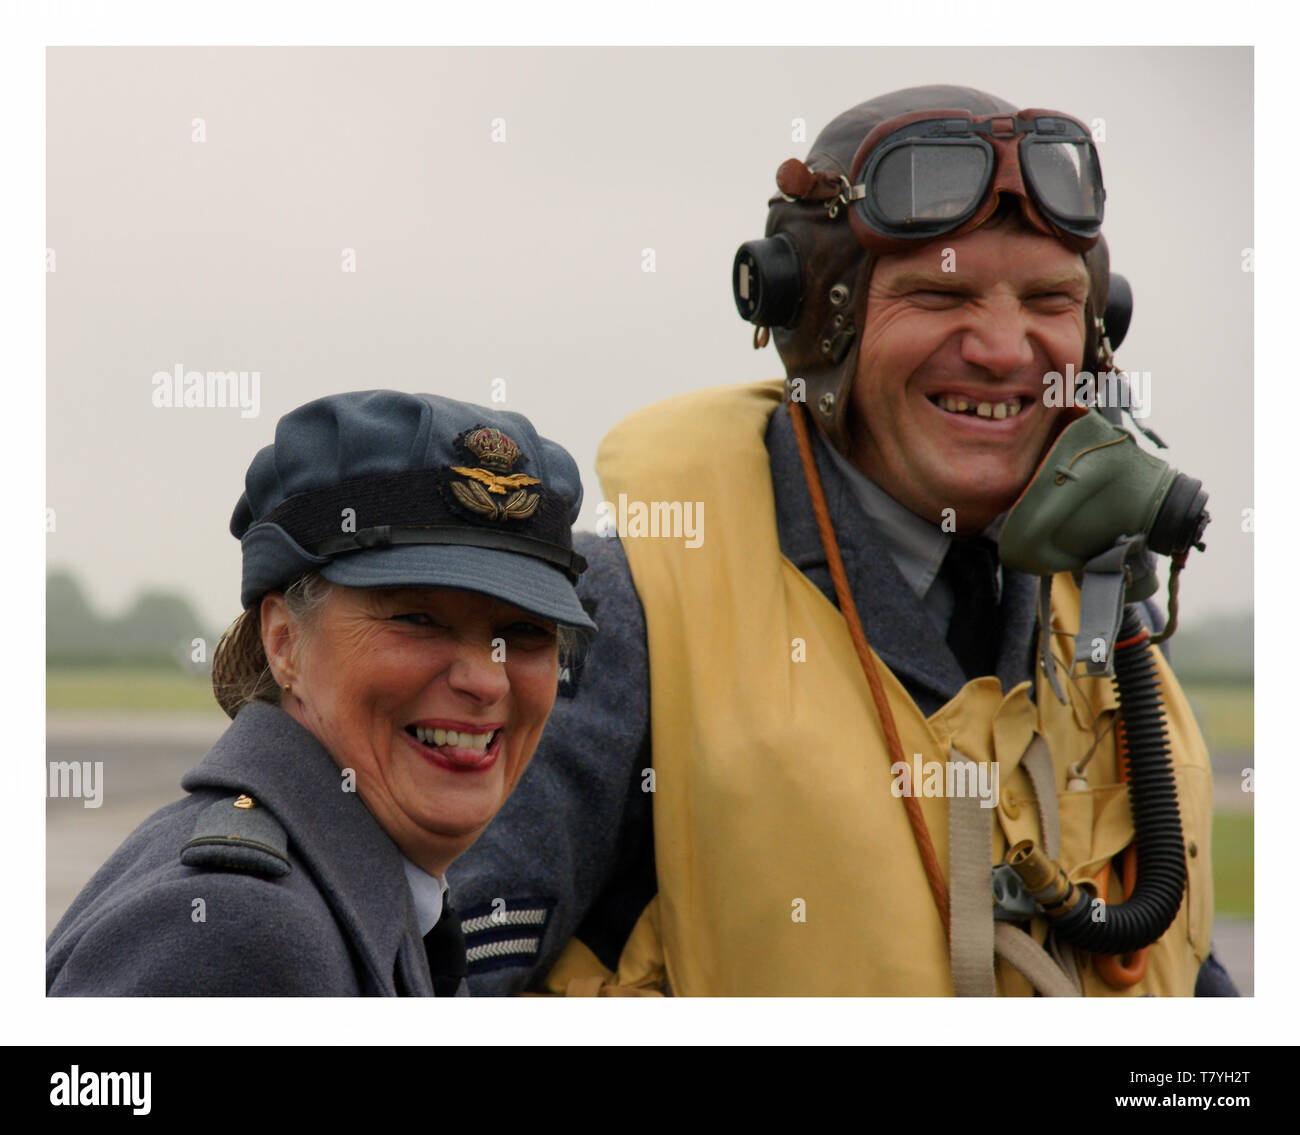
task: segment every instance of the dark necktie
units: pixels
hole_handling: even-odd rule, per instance
[[[951,585],[955,600],[946,640],[968,679],[995,674],[1001,638],[1001,620],[998,602],[997,572],[998,562],[996,545],[984,538],[953,538],[939,574]]]
[[[454,997],[458,988],[467,971],[466,946],[458,915],[444,897],[443,909],[438,921],[423,939],[434,988],[435,997]]]

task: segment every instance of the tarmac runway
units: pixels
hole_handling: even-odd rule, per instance
[[[197,763],[229,722],[216,710],[209,716],[50,714],[47,723],[47,762],[102,762],[101,802],[99,807],[86,807],[82,798],[46,798],[47,936],[84,885],[133,829],[156,810],[184,796],[179,778]],[[1215,952],[1244,996],[1254,996],[1253,919],[1218,916],[1214,934]],[[1239,788],[1225,781],[1222,799],[1249,808],[1254,799],[1243,801]]]
[[[102,715],[50,715],[47,724],[47,765],[62,762],[103,762],[99,807],[86,807],[87,799],[46,797],[46,933],[50,932],[80,890],[119,845],[147,816],[185,795],[179,784],[182,775],[197,764],[229,722],[218,712],[210,717],[116,716],[106,721]]]

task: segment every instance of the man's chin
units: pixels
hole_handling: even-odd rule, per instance
[[[955,487],[950,495],[952,504],[946,506],[951,512],[940,510],[939,525],[946,531],[955,531],[959,535],[977,535],[1000,515],[1010,509],[1019,498],[1027,481],[1017,480],[1003,483],[1001,487],[985,482],[964,480],[960,487]]]

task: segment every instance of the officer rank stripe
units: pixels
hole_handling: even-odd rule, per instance
[[[461,926],[465,939],[467,964],[471,975],[509,966],[532,966],[539,956],[546,928],[555,905],[555,899],[534,897],[518,898],[505,897],[478,904],[461,912]]]
[[[512,910],[507,909],[496,913],[480,916],[467,920],[462,920],[462,931],[467,935],[477,933],[500,926],[513,925],[541,925],[545,923],[548,912],[544,909],[534,909]]]
[[[521,963],[531,960],[537,954],[540,947],[540,938],[534,937],[491,942],[467,948],[466,956],[467,962],[470,966],[481,961],[510,957]]]

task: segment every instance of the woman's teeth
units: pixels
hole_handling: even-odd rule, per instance
[[[1000,420],[1018,415],[1022,408],[1022,399],[1016,397],[1000,402],[974,402],[961,397],[939,395],[931,399],[937,405],[948,412],[972,415],[983,418]]]
[[[416,738],[425,745],[436,747],[448,746],[485,753],[496,731],[480,733],[460,732],[453,730],[433,729],[416,726],[410,729]]]

